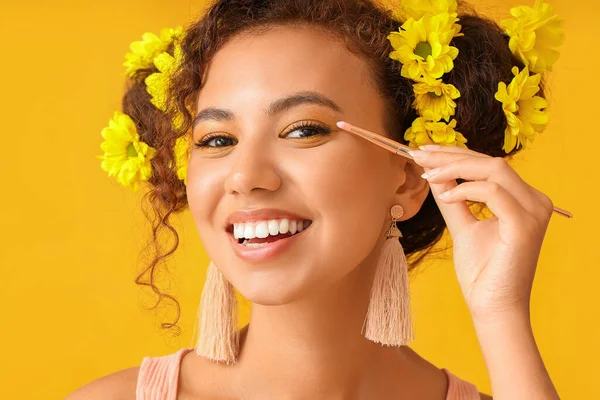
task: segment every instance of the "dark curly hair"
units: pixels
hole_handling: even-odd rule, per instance
[[[144,82],[148,75],[157,71],[154,67],[140,70],[131,78],[123,99],[123,111],[132,118],[143,141],[158,150],[151,162],[153,173],[149,182],[151,187],[142,200],[144,213],[152,226],[152,237],[147,246],[149,258],[147,266],[136,278],[136,284],[150,287],[159,297],[153,309],[166,299],[175,303],[177,313],[174,322],[162,323],[161,327],[178,331],[180,308],[176,299],[158,289],[156,282],[160,266],[178,247],[180,237],[169,221],[171,215],[187,208],[186,188],[172,167],[176,159],[173,150],[176,139],[188,133],[193,121],[191,110],[195,110],[197,98],[207,64],[215,54],[228,40],[241,33],[258,35],[276,26],[307,26],[324,31],[340,41],[350,51],[360,56],[368,65],[372,80],[386,101],[385,126],[387,136],[406,144],[403,134],[417,116],[411,105],[414,99],[412,83],[400,74],[401,64],[389,57],[392,47],[387,37],[390,32],[398,30],[402,23],[394,18],[391,11],[371,0],[217,0],[206,11],[201,18],[188,27],[182,40],[183,60],[171,83],[167,101],[169,113],[160,112],[150,101]],[[459,49],[454,68],[444,76],[444,81],[457,87],[461,94],[456,111],[457,130],[465,136],[470,149],[496,157],[509,157],[518,151],[517,147],[508,155],[502,150],[507,122],[500,103],[494,97],[499,82],[510,83],[513,77],[511,67],[525,67],[509,50],[507,36],[495,22],[479,15],[468,5],[459,3],[459,16],[464,36],[455,37],[451,44]],[[445,222],[430,191],[419,212],[413,218],[397,223],[404,236],[401,241],[409,260],[409,270],[413,270],[425,256],[431,252],[444,233]],[[182,129],[173,129],[170,122],[177,112],[184,117]],[[168,238],[174,242],[167,245]]]

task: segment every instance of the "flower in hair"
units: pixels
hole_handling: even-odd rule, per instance
[[[419,115],[424,115],[425,110],[430,110],[433,114],[433,120],[438,121],[442,118],[449,122],[451,116],[455,114],[456,103],[453,101],[460,97],[460,93],[454,85],[450,84],[446,84],[440,79],[436,80],[429,80],[414,84],[415,99],[412,106],[418,111]]]
[[[421,82],[427,78],[438,79],[445,73],[450,71],[454,67],[453,60],[458,56],[458,48],[449,45],[456,32],[453,26],[457,19],[455,14],[442,13],[435,15],[426,15],[418,20],[410,18],[404,23],[398,32],[392,32],[388,37],[394,50],[390,53],[390,57],[402,63],[401,76]]]
[[[139,69],[146,69],[152,66],[154,58],[159,54],[167,50],[167,49],[174,39],[179,38],[183,33],[183,27],[176,28],[163,28],[158,37],[156,34],[147,32],[142,35],[142,40],[131,43],[130,48],[131,52],[126,54],[126,60],[123,65],[127,68],[125,74],[132,78]]]
[[[427,144],[433,144],[459,146],[466,148],[466,138],[459,132],[455,130],[457,121],[453,119],[449,124],[442,121],[436,121],[434,115],[431,111],[427,110],[422,117],[417,118],[409,129],[405,132],[404,139],[409,142],[409,147],[416,147]]]
[[[410,18],[417,20],[426,15],[435,15],[443,13],[447,13],[452,14],[457,12],[457,0],[399,0],[401,5],[393,8],[393,17],[398,20],[402,21],[406,21]]]
[[[524,148],[535,139],[535,132],[542,132],[547,124],[549,119],[547,109],[548,103],[546,99],[536,95],[540,90],[539,86],[541,78],[540,73],[530,76],[528,68],[526,66],[521,73],[516,65],[512,70],[515,76],[508,86],[503,82],[499,83],[497,92],[494,97],[502,103],[502,107],[507,119],[507,127],[505,131],[505,139],[503,148],[507,154],[520,144]]]
[[[180,64],[182,57],[182,50],[177,42],[174,47],[174,55],[172,55],[167,52],[162,52],[155,57],[153,62],[157,69],[160,71],[149,75],[145,80],[146,88],[151,97],[151,102],[159,109],[164,112],[166,112],[167,93],[172,75]]]
[[[176,172],[179,179],[183,181],[186,186],[187,184],[187,171],[189,155],[190,145],[188,135],[177,138],[174,149],[176,162]]]
[[[129,116],[119,111],[115,112],[107,127],[102,130],[101,134],[104,140],[101,144],[101,148],[104,152],[104,156],[97,156],[97,158],[102,160],[101,167],[104,171],[108,172],[109,176],[114,176],[119,183],[125,186],[130,186],[136,192],[141,181],[147,181],[150,177],[152,172],[150,160],[155,156],[156,150],[140,140],[135,124]]]
[[[551,6],[541,0],[536,0],[533,8],[526,6],[513,7],[510,12],[513,17],[501,21],[501,25],[510,37],[509,46],[513,54],[517,55],[530,70],[535,73],[541,73],[552,70],[552,65],[559,59],[559,52],[555,49],[562,45],[565,38],[561,20],[554,14]]]

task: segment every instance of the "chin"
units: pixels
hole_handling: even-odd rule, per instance
[[[278,269],[266,271],[252,271],[243,279],[234,283],[234,287],[248,300],[254,304],[269,306],[283,305],[292,303],[308,295],[314,290],[316,284],[314,279],[309,279],[305,276],[299,276],[298,271],[302,269],[298,265],[294,266],[295,272],[289,265],[282,268],[283,270]]]

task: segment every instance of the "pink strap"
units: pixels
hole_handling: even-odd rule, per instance
[[[448,391],[447,395],[446,400],[479,400],[480,398],[479,392],[476,385],[461,379],[454,375],[448,370],[444,368],[441,369],[447,374],[449,383]]]
[[[160,357],[145,357],[142,361],[139,371],[136,390],[136,400],[176,400],[177,395],[179,371],[182,357],[194,348],[182,348],[175,353]]]
[[[192,348],[182,348],[175,353],[160,357],[145,357],[142,361],[139,371],[136,390],[136,400],[176,400],[177,396],[178,383],[181,360],[186,353],[195,350]],[[479,400],[480,398],[478,389],[475,385],[459,378],[443,367],[442,369],[447,374],[449,384],[446,400]]]

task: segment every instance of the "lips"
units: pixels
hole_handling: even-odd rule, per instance
[[[238,239],[234,238],[232,230],[227,234],[235,254],[240,258],[250,263],[258,263],[267,261],[280,255],[294,245],[296,245],[306,236],[306,232],[312,232],[312,224],[301,232],[299,232],[293,235],[285,234],[281,234],[274,236],[270,236],[261,240],[266,240],[270,238],[275,239],[280,236],[284,238],[266,242],[262,247],[254,248],[239,243]]]
[[[290,211],[273,208],[261,208],[263,209],[243,210],[239,210],[230,214],[226,219],[224,228],[229,230],[234,223],[248,222],[264,220],[277,219],[304,220],[310,220],[310,218],[305,217]]]
[[[263,262],[278,256],[306,237],[306,233],[312,225],[312,219],[306,217],[290,211],[274,208],[263,208],[261,209],[251,209],[235,211],[226,218],[224,228],[226,231],[235,254],[240,258],[249,263],[258,263]],[[263,239],[253,240],[252,246],[248,246],[248,240],[245,244],[241,244],[233,235],[234,228],[233,224],[274,220],[281,220],[283,219],[302,221],[310,221],[310,225],[302,231],[291,235],[286,233],[277,235],[270,235]]]

